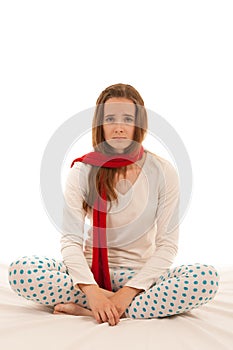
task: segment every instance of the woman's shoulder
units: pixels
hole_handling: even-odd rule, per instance
[[[148,160],[149,164],[153,169],[153,166],[160,170],[161,173],[166,176],[177,177],[178,175],[178,173],[175,166],[172,163],[172,162],[167,159],[162,157],[155,153],[148,150],[145,151],[148,153]]]
[[[163,167],[164,168],[169,165],[173,166],[172,165],[172,164],[169,160],[162,157],[155,153],[148,150],[144,150],[148,153],[148,161],[149,161],[156,164],[157,165],[159,165]]]

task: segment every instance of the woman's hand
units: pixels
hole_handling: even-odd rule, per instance
[[[82,287],[83,293],[84,291],[86,295],[91,309],[95,318],[98,323],[107,322],[111,325],[115,325],[119,323],[120,316],[119,315],[116,307],[112,301],[103,294],[103,293],[98,286],[94,285],[87,285],[84,287]]]
[[[114,295],[109,297],[109,301],[110,299],[114,304],[115,305],[120,317],[122,316],[126,309],[131,303],[134,297],[142,291],[143,291],[143,289],[139,289],[128,287],[124,287],[115,292]]]

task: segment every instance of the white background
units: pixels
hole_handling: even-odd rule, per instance
[[[7,264],[21,256],[34,254],[45,255],[60,259],[60,236],[45,212],[40,193],[40,168],[42,156],[48,141],[59,126],[72,116],[83,110],[94,106],[98,95],[109,85],[121,82],[133,85],[141,94],[147,107],[163,117],[174,127],[182,139],[191,159],[193,174],[192,198],[186,215],[180,226],[180,245],[175,264],[193,263],[197,262],[221,265],[232,264],[233,171],[232,163],[233,73],[233,49],[232,45],[233,21],[232,1],[199,0],[193,1],[112,1],[21,1],[1,2],[0,12],[1,58],[0,90],[1,102],[0,106],[1,120],[0,136],[1,148],[1,232],[0,261]],[[82,148],[75,158],[85,154]],[[163,154],[153,146],[152,151]]]

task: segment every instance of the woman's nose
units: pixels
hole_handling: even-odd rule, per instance
[[[124,132],[124,128],[123,125],[119,125],[119,124],[115,126],[114,131],[116,132],[120,132],[120,133]]]

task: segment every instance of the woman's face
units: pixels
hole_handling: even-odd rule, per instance
[[[134,103],[130,100],[126,98],[120,97],[107,99],[104,105],[104,109],[103,128],[104,133],[105,141],[115,149],[117,153],[123,153],[125,148],[129,146],[133,139],[135,127],[135,117],[136,107]]]

